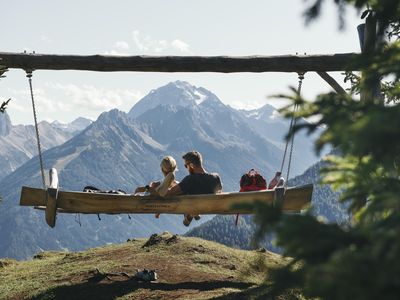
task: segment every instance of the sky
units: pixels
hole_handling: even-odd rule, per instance
[[[33,52],[47,54],[73,54],[90,55],[97,54],[120,55],[233,55],[261,55],[328,54],[360,51],[356,27],[361,22],[360,13],[348,8],[346,14],[346,26],[344,30],[339,30],[338,14],[332,0],[327,0],[320,18],[306,26],[303,13],[311,1],[297,0],[264,1],[246,0],[146,0],[91,1],[31,0],[0,0],[0,9],[2,13],[0,29],[0,52]],[[211,73],[102,72],[38,70],[34,72],[33,83],[38,120],[70,122],[80,116],[94,120],[103,112],[115,108],[127,112],[139,100],[152,90],[176,80],[184,80],[198,87],[204,87],[217,95],[222,102],[235,108],[251,109],[258,108],[268,103],[277,107],[283,104],[269,96],[289,92],[289,86],[297,86],[297,73],[237,73],[233,74]],[[27,79],[23,70],[11,69],[0,82],[0,100],[12,99],[7,110],[13,124],[33,124],[33,118]],[[302,94],[311,100],[319,93],[330,91],[330,87],[314,73],[306,73]],[[341,73],[331,73],[344,86]]]

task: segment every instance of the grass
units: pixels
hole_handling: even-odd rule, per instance
[[[38,254],[34,259],[22,262],[10,260],[0,260],[0,299],[164,299],[248,299],[259,294],[265,287],[263,283],[270,268],[283,264],[286,260],[278,255],[268,252],[247,251],[235,249],[197,238],[177,237],[166,233],[157,236],[157,241],[148,246],[144,246],[147,240],[141,239],[118,245],[113,245],[91,249],[83,252],[46,252]],[[117,273],[106,277],[100,274],[123,272],[133,276],[137,269],[157,269],[159,280],[153,283],[140,282]]]

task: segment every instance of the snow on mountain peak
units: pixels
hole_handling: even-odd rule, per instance
[[[5,113],[0,113],[0,136],[4,136],[9,134],[10,131],[12,126],[11,121],[7,113],[8,112],[3,112]]]
[[[168,84],[152,91],[132,107],[128,114],[132,118],[136,118],[145,112],[154,108],[160,105],[167,105],[179,107],[195,107],[205,102],[212,101],[216,103],[221,103],[219,99],[211,92],[201,87],[196,87],[185,81],[177,81],[168,83]]]

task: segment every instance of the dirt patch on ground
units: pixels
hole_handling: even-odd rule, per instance
[[[0,270],[1,268],[5,268],[5,267],[13,265],[17,263],[17,261],[12,259],[0,259]]]

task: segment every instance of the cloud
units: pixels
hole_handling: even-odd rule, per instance
[[[189,45],[183,41],[179,40],[180,39],[176,39],[170,43],[174,49],[181,51],[179,52],[190,52],[189,49]]]
[[[175,53],[191,53],[189,44],[182,40],[177,38],[171,41],[163,39],[155,39],[148,35],[144,35],[138,30],[132,30],[132,38],[133,42],[129,43],[121,40],[117,41],[111,46],[111,50],[108,50],[103,53],[104,55],[121,56],[127,56],[136,54],[152,54],[159,55],[167,52],[172,54]]]
[[[153,39],[149,36],[141,37],[140,31],[136,30],[135,29],[132,33],[133,40],[138,50],[142,51],[143,52],[154,52],[158,53],[163,52],[166,48],[168,44],[167,41],[163,40],[157,40]]]
[[[77,109],[80,110],[84,109],[88,110],[101,112],[115,108],[121,109],[126,106],[131,106],[143,96],[141,91],[116,89],[108,89],[100,88],[90,85],[84,85],[80,86],[72,84],[48,83],[45,85],[54,92],[61,93],[66,101],[61,101],[57,102],[58,108],[64,111],[73,111]]]
[[[67,114],[84,113],[84,111],[97,112],[101,112],[115,108],[123,110],[129,109],[140,99],[144,96],[141,92],[136,90],[114,89],[106,89],[88,85],[84,85],[80,86],[72,84],[65,84],[49,82],[42,88],[36,87],[34,92],[35,103],[37,111],[43,116],[47,114],[63,112]],[[31,112],[31,100],[29,91],[8,89],[8,94],[13,100],[13,109],[22,112],[27,113]]]
[[[179,39],[176,39],[172,41],[168,41],[163,39],[157,40],[148,35],[142,36],[138,29],[132,32],[132,38],[134,42],[135,46],[137,50],[142,53],[147,52],[159,54],[160,53],[169,51],[170,52],[174,52],[190,53],[189,48],[190,48],[189,44]]]
[[[131,53],[127,52],[130,48],[129,44],[125,41],[116,41],[112,47],[112,49],[103,53],[104,55],[121,56],[129,56],[130,54]]]
[[[114,44],[113,48],[124,50],[128,50],[130,47],[128,43],[124,41],[118,41]]]

